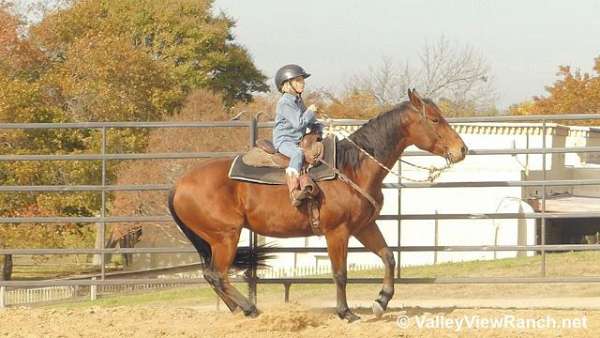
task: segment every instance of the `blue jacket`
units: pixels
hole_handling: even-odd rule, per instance
[[[319,127],[315,113],[311,110],[306,109],[302,98],[285,92],[278,101],[276,110],[275,125],[273,131],[273,144],[277,150],[282,143],[290,141],[298,144],[303,136],[306,132],[307,127]]]

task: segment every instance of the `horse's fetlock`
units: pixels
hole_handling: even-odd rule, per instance
[[[390,249],[386,249],[383,253],[382,255],[382,259],[384,263],[387,267],[394,268],[396,264],[394,256],[391,250]]]

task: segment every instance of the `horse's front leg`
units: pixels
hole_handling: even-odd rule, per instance
[[[385,272],[382,289],[379,293],[379,297],[373,302],[373,312],[379,319],[387,308],[388,303],[392,298],[394,294],[394,279],[395,261],[393,253],[388,247],[378,227],[374,221],[373,223],[367,225],[357,233],[354,236],[368,249],[378,255],[383,261],[385,268]]]
[[[361,318],[352,313],[348,306],[346,295],[347,273],[347,259],[349,235],[344,226],[341,226],[325,235],[327,240],[328,252],[331,261],[334,281],[336,285],[337,293],[337,305],[336,310],[338,315],[341,319],[345,319],[352,322]]]

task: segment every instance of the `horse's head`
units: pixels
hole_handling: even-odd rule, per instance
[[[463,160],[467,152],[467,148],[463,141],[456,131],[450,126],[442,115],[440,109],[430,100],[421,98],[414,89],[408,89],[408,94],[410,102],[408,127],[406,129],[407,136],[415,146],[421,149],[446,158],[450,163],[455,163]]]

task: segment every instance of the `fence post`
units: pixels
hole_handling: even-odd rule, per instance
[[[93,301],[97,300],[97,285],[95,284],[91,285],[90,286],[90,300]],[[96,277],[92,277],[92,281],[95,281],[96,279]]]
[[[285,282],[284,285],[285,290],[285,294],[284,299],[285,303],[289,303],[289,299],[291,283],[289,282]]]
[[[102,221],[100,225],[100,233],[101,249],[104,251],[106,243],[105,235],[106,229],[106,224],[105,220],[106,214],[106,159],[106,147],[107,143],[106,134],[106,127],[102,127],[102,147],[101,151],[102,157],[102,184],[101,199],[102,208],[101,213]],[[101,266],[101,280],[105,280],[105,255],[102,251],[100,262]]]
[[[434,253],[434,257],[433,264],[436,265],[438,260],[438,249],[437,249],[439,242],[439,219],[437,218],[438,212],[437,208],[435,211],[436,218],[434,221],[434,247],[435,245]]]
[[[543,160],[542,158],[543,180],[542,192],[541,223],[541,243],[542,247],[541,251],[541,276],[544,277],[546,276],[546,252],[545,248],[546,242],[546,220],[545,216],[546,208],[546,187],[547,171],[546,158],[547,154],[546,133],[547,128],[546,123],[546,119],[543,119],[542,135]]]
[[[0,286],[0,308],[5,308],[6,306],[6,287],[4,286]]]
[[[402,203],[401,204],[402,196],[402,192],[401,187],[402,181],[401,174],[402,162],[397,161],[398,171],[398,183],[399,185],[397,191],[398,200],[397,207],[397,220],[398,224],[397,235],[397,248],[398,246],[397,253],[397,278],[401,278],[401,252],[400,248],[401,244],[401,222],[402,222],[401,218],[402,210],[401,211]]]
[[[257,301],[257,268],[256,264],[253,264],[249,272],[248,284],[249,290],[249,300],[252,304],[256,305]],[[249,133],[250,137],[249,141],[250,149],[255,145],[257,138],[257,121],[256,116],[252,116],[249,123]],[[251,252],[251,256],[254,256],[256,254],[257,234],[251,231],[250,230],[249,239],[249,248]]]

